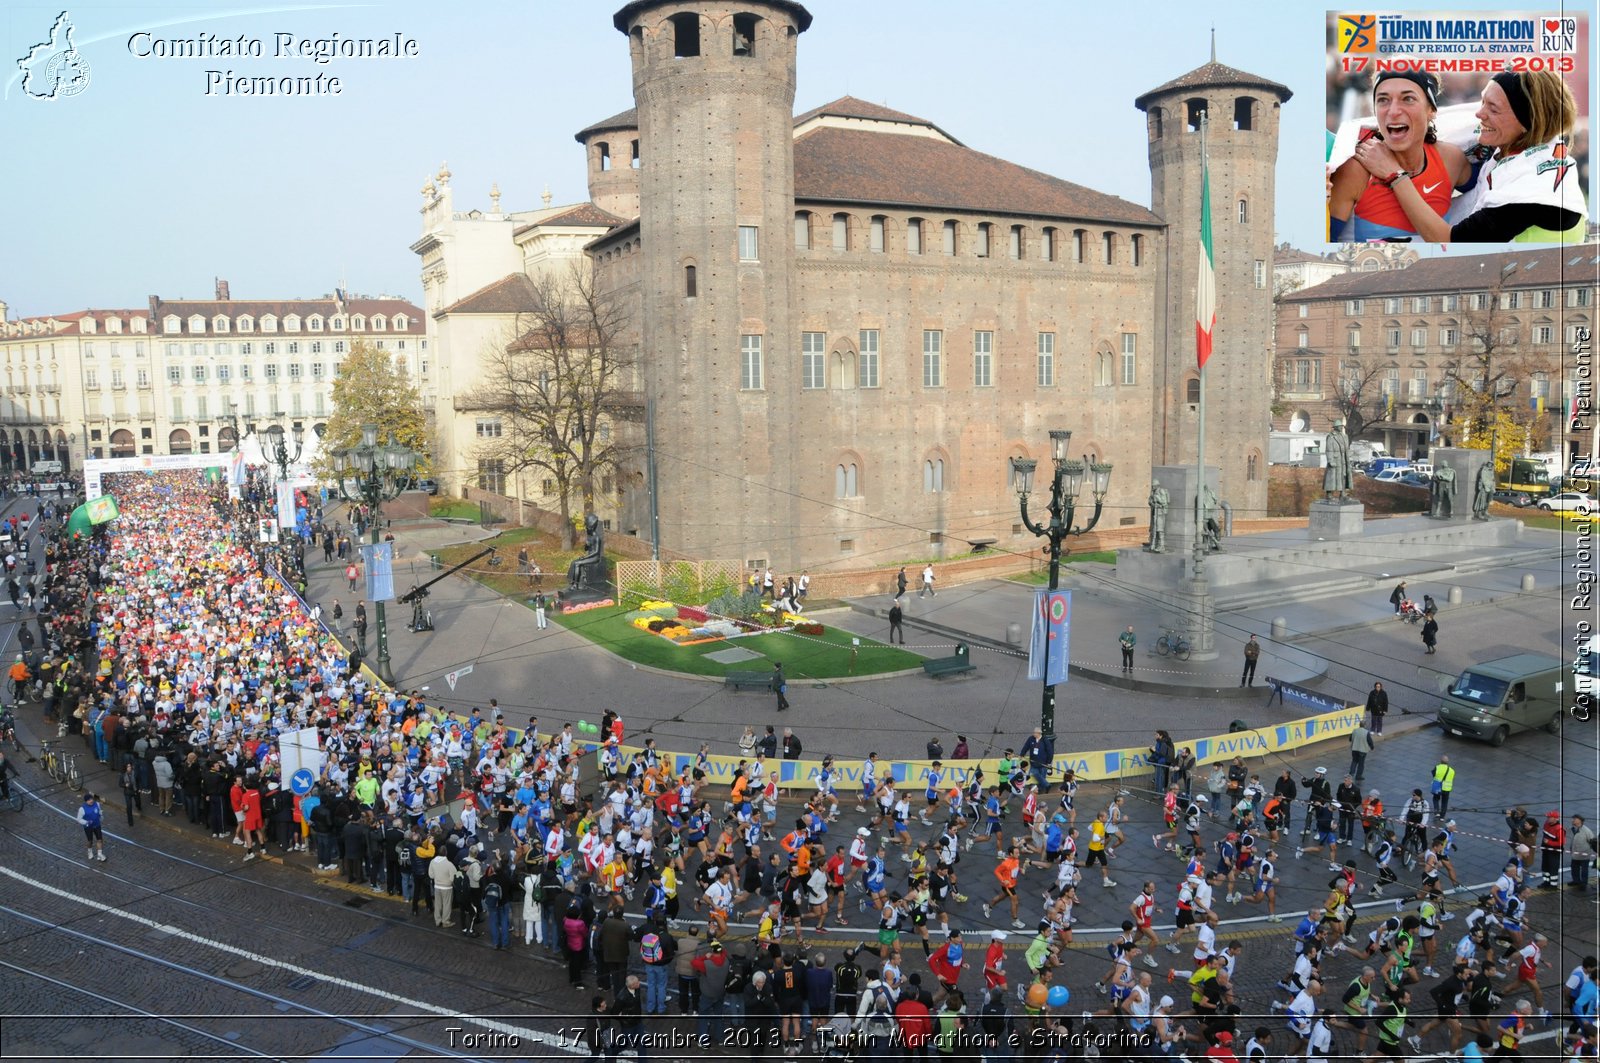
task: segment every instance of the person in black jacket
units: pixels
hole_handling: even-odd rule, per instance
[[[204,795],[202,770],[197,753],[191,751],[179,762],[175,771],[175,781],[180,793],[188,819],[191,824],[199,823],[202,818],[202,806]]]
[[[227,795],[232,781],[223,761],[213,760],[203,775],[202,788],[208,807],[208,817],[213,836],[219,838],[225,837],[230,833],[232,816]]]
[[[616,1016],[618,1045],[619,1051],[625,1051],[630,1047],[635,1049],[640,1060],[649,1058],[646,1044],[644,1039],[643,1006],[639,976],[630,974],[626,976],[620,989],[616,992],[613,1012]]]
[[[388,827],[383,831],[383,848],[382,859],[385,870],[385,891],[387,896],[404,895],[403,876],[409,873],[410,852],[408,848],[404,861],[399,855],[400,846],[406,839],[401,819],[397,817],[391,820]]]
[[[367,827],[360,819],[350,819],[344,825],[340,833],[342,841],[347,884],[354,884],[362,880],[364,876],[367,847]]]
[[[779,1044],[780,1028],[780,1017],[779,1006],[770,985],[770,980],[766,971],[758,970],[751,975],[749,984],[745,992],[745,1011],[749,1032],[749,1047],[751,1056],[765,1056],[767,1047]]]
[[[385,877],[386,853],[386,830],[371,811],[364,813],[363,822],[366,832],[365,862],[367,879],[370,889],[374,892],[379,892],[382,888],[379,883],[380,879]]]
[[[591,1012],[583,1031],[583,1038],[590,1045],[590,1060],[616,1060],[615,1046],[616,1022],[612,1015],[610,1002],[606,993],[601,992],[594,995],[591,1002]]]

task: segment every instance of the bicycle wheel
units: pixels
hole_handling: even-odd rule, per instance
[[[1176,644],[1174,651],[1176,657],[1180,660],[1186,661],[1190,659],[1192,651],[1192,646],[1187,640],[1179,639]]]
[[[83,788],[83,780],[74,759],[67,767],[66,772],[66,783],[70,790],[79,791]]]
[[[1155,647],[1158,653],[1162,656],[1167,656],[1171,648],[1168,637],[1164,635],[1157,640]]]

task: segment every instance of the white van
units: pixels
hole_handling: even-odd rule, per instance
[[[64,471],[63,462],[56,460],[40,460],[32,463],[30,470],[32,477],[61,476]]]
[[[1351,461],[1358,464],[1368,463],[1376,459],[1388,456],[1388,452],[1383,444],[1364,440],[1355,440],[1350,443],[1350,453]]]

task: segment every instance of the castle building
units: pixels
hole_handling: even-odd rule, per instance
[[[1151,209],[975,150],[931,120],[850,97],[794,114],[797,49],[812,15],[791,0],[636,0],[613,17],[628,42],[635,106],[581,130],[591,201],[512,215],[455,211],[432,180],[424,189],[424,235],[416,244],[439,365],[437,410],[458,453],[441,463],[470,483],[476,417],[457,402],[480,371],[477,350],[527,309],[526,278],[587,255],[605,289],[626,302],[639,391],[654,409],[649,439],[638,422],[639,460],[618,477],[615,522],[680,554],[786,567],[852,567],[962,552],[974,541],[1031,550],[1008,478],[1011,457],[1048,458],[1050,429],[1072,429],[1072,452],[1116,464],[1102,527],[1143,524],[1151,465],[1195,461],[1194,287],[1199,247],[1202,112],[1207,115],[1219,316],[1208,372],[1208,463],[1222,466],[1222,489],[1240,515],[1265,511],[1265,443],[1270,413],[1273,175],[1284,86],[1212,61],[1137,98],[1148,127]],[[495,244],[469,260],[457,251],[478,240]],[[644,472],[646,452],[654,456],[654,498]],[[575,224],[593,233],[578,250]]]

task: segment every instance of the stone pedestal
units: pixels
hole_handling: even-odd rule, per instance
[[[1364,506],[1357,500],[1320,499],[1311,503],[1308,534],[1311,539],[1335,541],[1362,537],[1364,530]]]
[[[1443,521],[1451,523],[1472,520],[1476,480],[1479,470],[1492,459],[1488,450],[1459,448],[1437,448],[1430,449],[1429,458],[1436,470],[1447,465],[1455,472],[1455,499],[1451,515]]]
[[[1195,507],[1199,481],[1196,466],[1157,466],[1152,469],[1152,478],[1166,489],[1170,500],[1166,522],[1165,553],[1188,556],[1193,550],[1196,524]],[[1217,466],[1206,465],[1205,482],[1217,493],[1221,472]],[[1219,524],[1223,518],[1217,513]]]

